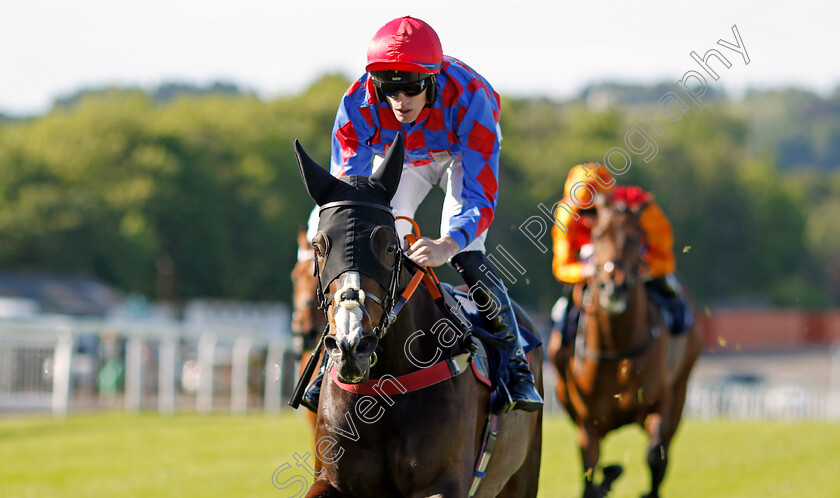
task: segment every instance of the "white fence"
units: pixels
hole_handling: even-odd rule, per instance
[[[208,413],[221,410],[239,413],[254,411],[278,412],[286,403],[297,379],[296,361],[289,332],[289,315],[286,306],[249,306],[204,302],[190,305],[183,321],[111,319],[97,320],[38,315],[17,319],[0,319],[0,412],[49,411],[60,417],[69,412],[119,408],[129,411],[156,410],[165,414],[186,410]],[[684,416],[701,419],[726,418],[741,420],[840,420],[840,345],[834,345],[828,383],[813,386],[808,384],[690,381]],[[564,413],[554,395],[556,373],[547,361],[544,372],[547,414]]]
[[[690,385],[684,412],[686,417],[705,419],[726,418],[736,420],[840,420],[840,399],[836,394],[832,396],[832,391],[824,389],[815,389],[795,384],[783,384],[774,386],[724,386]]]
[[[795,420],[840,421],[840,342],[832,348],[830,361],[820,361],[819,380],[780,376],[780,379],[769,379],[759,374],[754,376],[721,372],[717,375],[696,376],[690,380],[684,410],[684,417],[693,419],[770,420],[791,421]],[[555,394],[557,373],[547,361],[544,365],[545,403],[545,413],[550,414],[566,413],[564,409],[557,401]],[[784,363],[780,363],[777,368],[784,368]],[[733,360],[733,366],[737,365],[737,360]]]
[[[0,412],[51,410],[55,416],[65,416],[68,412],[113,408],[135,411],[154,409],[167,414],[186,409],[206,413],[222,409],[241,414],[249,410],[278,411],[290,395],[295,376],[295,356],[291,350],[288,309],[284,306],[222,306],[218,303],[196,303],[183,321],[163,320],[98,320],[53,316],[37,316],[0,320]]]

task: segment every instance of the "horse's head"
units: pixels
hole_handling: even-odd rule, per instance
[[[314,272],[314,251],[306,236],[306,228],[300,228],[297,238],[298,246],[298,256],[297,261],[291,272],[293,309],[291,328],[293,333],[304,340],[304,349],[311,349],[310,343],[316,339],[325,325],[325,319],[318,307],[318,302],[316,298],[317,279]]]
[[[637,205],[630,205],[607,194],[600,194],[596,201],[597,220],[592,230],[592,238],[594,249],[595,283],[598,287],[599,303],[601,307],[614,314],[623,313],[627,307],[627,300],[629,292],[641,283],[640,273],[644,270],[645,263],[642,257],[644,233],[639,222],[641,207]]]
[[[310,195],[320,208],[318,232],[312,241],[322,294],[325,298],[330,329],[324,343],[326,350],[335,364],[339,380],[348,383],[359,383],[367,380],[370,368],[375,361],[375,351],[388,306],[392,305],[399,272],[400,244],[396,234],[394,216],[389,206],[400,180],[404,155],[401,135],[397,136],[380,168],[369,177],[353,175],[336,179],[307,156],[297,141],[295,147],[302,178]]]

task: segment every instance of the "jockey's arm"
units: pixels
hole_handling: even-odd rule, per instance
[[[671,225],[665,214],[655,202],[650,202],[642,212],[639,219],[640,225],[645,234],[647,249],[645,257],[649,272],[651,277],[662,277],[675,271],[676,262],[673,250],[673,233]]]
[[[498,176],[501,133],[498,120],[498,95],[486,88],[474,90],[470,96],[468,91],[459,97],[459,108],[457,121],[453,126],[460,146],[462,173],[459,197],[460,211],[449,219],[449,229],[447,235],[456,241],[461,248],[465,248],[477,237],[481,236],[490,226],[494,218],[498,193]]]
[[[580,247],[572,243],[576,239],[575,232],[579,229],[576,220],[565,210],[559,208],[555,214],[556,219],[565,229],[565,232],[555,223],[552,227],[553,251],[552,270],[556,279],[562,283],[575,284],[594,273],[593,269],[582,263],[579,258]]]

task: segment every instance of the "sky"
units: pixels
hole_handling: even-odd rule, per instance
[[[485,76],[500,94],[512,96],[541,95],[559,99],[573,96],[588,84],[606,81],[634,83],[676,82],[699,65],[689,56],[693,50],[701,57],[714,47],[732,64],[728,69],[712,60],[720,79],[708,83],[735,96],[747,89],[797,86],[827,94],[840,84],[840,65],[835,54],[840,45],[840,30],[835,27],[840,9],[836,2],[815,0],[750,2],[711,0],[701,2],[604,0],[595,2],[489,0],[400,2],[390,1],[353,2],[330,0],[148,0],[141,2],[130,0],[5,0],[0,3],[0,113],[19,117],[47,113],[54,99],[82,89],[113,85],[152,88],[166,81],[205,85],[219,80],[235,83],[268,99],[300,92],[325,72],[339,72],[356,79],[364,70],[367,44],[378,28],[393,18],[410,15],[427,21],[439,33],[445,54],[459,58]],[[750,61],[747,65],[741,54],[716,44],[720,40],[736,43],[732,27],[736,26]]]

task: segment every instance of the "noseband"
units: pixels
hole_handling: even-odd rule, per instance
[[[642,280],[639,274],[644,262],[641,257],[642,245],[641,240],[637,240],[639,247],[639,256],[632,268],[628,268],[622,259],[615,259],[607,261],[595,267],[595,277],[596,281],[605,285],[611,283],[614,290],[626,290],[637,286]],[[612,275],[616,269],[621,270],[624,277],[622,284],[616,285]],[[620,204],[615,211],[618,213],[624,213],[633,215],[635,212],[624,204]],[[597,278],[604,275],[608,277],[607,281]]]
[[[617,269],[621,270],[624,276],[623,283],[616,285],[612,277],[608,280],[616,290],[626,290],[634,287],[640,283],[642,279],[639,275],[639,271],[643,263],[640,258],[638,263],[629,271],[623,261],[619,260],[614,260],[608,261],[601,265],[595,266],[595,276],[605,275],[610,276]],[[599,280],[599,283],[607,283]]]

